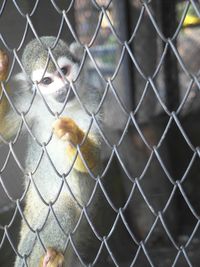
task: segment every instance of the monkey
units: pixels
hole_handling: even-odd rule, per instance
[[[22,218],[19,243],[16,249],[17,254],[14,267],[63,267],[76,266],[76,254],[80,255],[78,261],[80,265],[91,263],[95,258],[95,254],[89,259],[83,254],[87,247],[97,253],[100,245],[96,242],[97,250],[94,244],[97,238],[91,235],[87,230],[89,227],[85,215],[90,219],[92,224],[96,219],[96,212],[100,212],[98,206],[100,202],[95,190],[97,186],[101,168],[101,154],[102,140],[99,130],[98,123],[102,123],[102,115],[98,110],[101,96],[98,90],[87,85],[84,79],[84,74],[82,70],[80,57],[77,52],[60,39],[58,40],[52,36],[43,36],[38,39],[31,40],[26,46],[22,54],[21,61],[22,72],[16,75],[15,79],[18,86],[12,90],[12,101],[14,108],[10,107],[8,111],[1,112],[0,133],[3,138],[9,142],[11,137],[20,129],[28,133],[27,148],[25,152],[24,175],[24,190],[25,206],[23,210],[18,200],[18,207]],[[78,252],[73,252],[74,248]]]

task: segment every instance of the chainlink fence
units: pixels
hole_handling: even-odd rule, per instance
[[[122,1],[118,0],[30,1],[9,1],[3,0],[0,7],[1,33],[1,46],[10,56],[10,67],[7,79],[1,83],[2,89],[0,100],[1,106],[3,97],[7,98],[11,109],[21,118],[21,124],[14,137],[7,142],[1,133],[0,179],[0,266],[13,266],[16,255],[24,259],[24,266],[28,266],[26,262],[27,255],[21,255],[18,251],[17,246],[19,237],[20,221],[24,220],[45,251],[47,248],[40,236],[41,229],[34,229],[34,225],[27,221],[23,213],[23,204],[29,189],[30,184],[34,183],[34,174],[39,166],[42,157],[49,156],[49,164],[54,165],[47,151],[48,143],[40,143],[31,131],[25,119],[34,101],[25,104],[26,108],[18,107],[12,101],[12,96],[6,93],[7,84],[13,89],[12,75],[24,69],[21,63],[22,51],[29,40],[37,38],[39,43],[41,35],[52,35],[69,43],[76,41],[83,49],[81,68],[87,68],[86,79],[90,85],[99,88],[101,95],[97,112],[105,111],[102,126],[97,118],[98,114],[90,114],[76,93],[75,87],[72,88],[81,106],[97,127],[102,140],[102,154],[103,170],[96,176],[88,169],[92,181],[95,181],[93,193],[87,205],[83,206],[78,222],[70,234],[62,234],[66,241],[65,251],[71,247],[78,266],[199,266],[200,232],[200,209],[199,184],[200,163],[199,136],[200,132],[199,119],[199,94],[200,84],[199,80],[200,14],[200,2],[196,0],[174,1],[160,0]],[[84,219],[98,244],[94,255],[86,262],[76,245],[73,238],[79,230],[80,221]],[[27,135],[31,135],[41,150],[41,157],[35,170],[27,174],[23,165],[27,147],[26,138],[20,133],[23,126]],[[90,205],[97,191],[101,196],[102,207],[95,216],[99,218],[96,226],[91,218]],[[39,188],[34,184],[40,198],[55,218],[56,227],[62,228],[52,203],[48,204],[42,197]],[[58,174],[55,166],[51,166],[55,169],[55,175],[60,176],[62,183],[67,185],[67,175]],[[28,184],[24,189],[22,176],[27,178]],[[58,117],[56,113],[49,112],[49,116]],[[106,257],[106,263],[101,263],[101,257]],[[49,49],[50,57],[53,57],[53,49]],[[47,102],[43,108],[48,108]]]

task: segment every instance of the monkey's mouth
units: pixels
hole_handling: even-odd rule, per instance
[[[73,99],[74,97],[74,93],[69,88],[63,87],[65,88],[62,88],[57,91],[53,94],[54,99],[58,102],[60,103],[64,103],[66,99],[67,96],[67,101],[69,101]]]

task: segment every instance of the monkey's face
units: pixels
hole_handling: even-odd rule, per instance
[[[79,68],[79,66],[77,62],[73,62],[67,58],[63,56],[58,58],[57,63],[59,67],[59,69],[58,70],[55,66],[50,68],[47,67],[47,69],[45,72],[45,66],[36,70],[33,71],[32,76],[32,80],[37,83],[40,91],[46,100],[52,102],[60,103],[60,104],[65,102],[65,100],[69,101],[73,99],[74,98],[74,94],[70,86],[70,83],[76,79],[78,74]]]

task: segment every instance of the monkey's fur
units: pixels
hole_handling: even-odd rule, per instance
[[[48,58],[48,48],[53,46],[56,39],[52,37],[41,37],[42,45],[35,39],[26,46],[22,56],[22,64],[26,73],[18,75],[19,89],[13,88],[13,100],[24,114],[24,129],[30,131],[25,159],[25,179],[24,188],[27,190],[20,235],[20,240],[17,250],[21,257],[17,256],[14,267],[28,266],[33,267],[64,267],[75,266],[72,250],[67,242],[71,237],[77,250],[85,264],[93,261],[98,250],[95,246],[95,239],[84,215],[76,229],[76,226],[83,212],[82,207],[86,207],[91,197],[96,181],[89,175],[88,167],[94,175],[99,175],[101,143],[97,128],[93,122],[88,134],[86,134],[90,126],[92,117],[87,113],[76,98],[70,98],[64,103],[55,100],[55,94],[47,94],[42,97],[41,92],[32,82],[32,74],[34,70],[42,69],[45,77],[45,71],[52,73],[59,73],[53,61],[57,61],[61,55],[76,66],[71,82],[76,81],[74,85],[81,101],[90,112],[95,112],[99,103],[98,91],[87,86],[81,78],[76,79],[79,68],[79,62],[64,42],[60,40],[52,51],[55,59]],[[0,132],[4,138],[10,138],[19,127],[22,118],[11,109],[1,119]],[[100,214],[98,197],[95,193],[94,199],[86,210],[92,223],[96,221],[96,208]],[[84,251],[87,247],[95,252],[90,258],[84,257]],[[69,89],[68,83],[64,81],[63,87]],[[30,110],[26,113],[27,109],[22,107],[31,105]],[[100,122],[100,115],[96,114],[96,119]],[[36,93],[32,104],[30,104],[35,91]],[[77,144],[81,155],[77,153]],[[41,80],[37,80],[38,88]],[[49,109],[45,103],[44,98],[49,106]],[[83,161],[84,157],[87,167]]]

